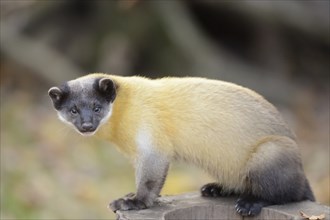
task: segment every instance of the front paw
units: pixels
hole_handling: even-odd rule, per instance
[[[129,210],[135,210],[146,209],[147,207],[143,201],[139,200],[134,196],[126,196],[126,197],[115,200],[109,204],[109,208],[114,212],[115,212],[118,210],[124,211]]]

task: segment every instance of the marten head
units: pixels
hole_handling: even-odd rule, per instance
[[[60,120],[74,127],[81,135],[93,135],[101,125],[107,121],[111,115],[112,109],[112,105],[116,97],[116,87],[114,82],[108,78],[102,78],[85,77],[66,82],[64,85],[57,87],[53,87],[49,89],[48,93],[53,103],[55,109],[57,110]]]

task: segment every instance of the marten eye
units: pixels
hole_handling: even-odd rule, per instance
[[[71,114],[76,115],[78,112],[76,108],[72,108],[70,111]]]
[[[94,108],[94,112],[99,113],[101,111],[101,107],[98,107],[98,106]]]

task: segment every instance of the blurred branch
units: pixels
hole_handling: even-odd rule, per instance
[[[81,70],[76,66],[70,62],[65,57],[46,45],[41,42],[36,41],[24,36],[18,31],[1,20],[0,25],[1,26],[0,39],[1,51],[5,54],[13,59],[19,63],[31,69],[36,74],[48,80],[53,83],[60,83],[69,79],[78,77]]]
[[[6,22],[7,26],[14,26],[17,31],[22,30],[47,16],[53,10],[62,6],[66,2],[62,1],[45,1],[41,3],[36,0],[32,0],[28,1],[0,1],[1,20]]]
[[[220,1],[216,4],[212,1],[204,1],[213,7],[223,7],[227,6],[245,13],[261,22],[267,21],[268,22],[275,22],[292,27],[305,33],[315,36],[328,44],[330,43],[329,32],[330,21],[329,16],[330,1],[326,0],[312,1],[284,1],[265,0],[261,1]]]
[[[211,77],[234,82],[257,90],[266,96],[274,100],[281,102],[288,102],[289,96],[287,95],[292,93],[298,88],[286,81],[282,74],[275,72],[271,74],[263,74],[265,70],[247,64],[227,53],[216,45],[201,32],[193,23],[193,21],[185,7],[184,8],[181,1],[162,1],[154,3],[154,6],[159,12],[169,36],[191,62],[192,66],[192,73],[198,74],[200,76]]]
[[[69,79],[74,78],[79,76],[80,69],[69,61],[69,59],[44,43],[37,39],[30,38],[21,33],[25,28],[34,23],[50,11],[63,5],[62,1],[56,2],[51,1],[41,4],[37,4],[37,2],[32,2],[29,4],[22,4],[18,2],[6,5],[2,5],[3,8],[10,7],[8,15],[3,17],[0,24],[1,29],[0,34],[0,49],[2,53],[14,60],[20,64],[31,69],[33,73],[53,83],[60,83]],[[31,7],[32,4],[35,7]]]

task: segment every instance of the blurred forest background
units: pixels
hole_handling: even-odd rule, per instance
[[[256,90],[277,106],[298,136],[305,170],[319,202],[329,205],[329,77],[330,71],[329,0],[238,1],[154,1],[134,0],[128,1],[42,0],[0,0],[1,11],[1,48],[1,109],[1,219],[110,219],[115,217],[107,208],[108,202],[134,190],[134,172],[130,163],[113,148],[101,140],[81,137],[58,120],[47,93],[50,87],[90,72],[102,72],[124,75],[142,75],[150,77],[175,76],[199,76],[231,81]],[[172,194],[198,190],[202,184],[209,182],[211,178],[197,168],[177,163],[172,166],[162,194]]]

